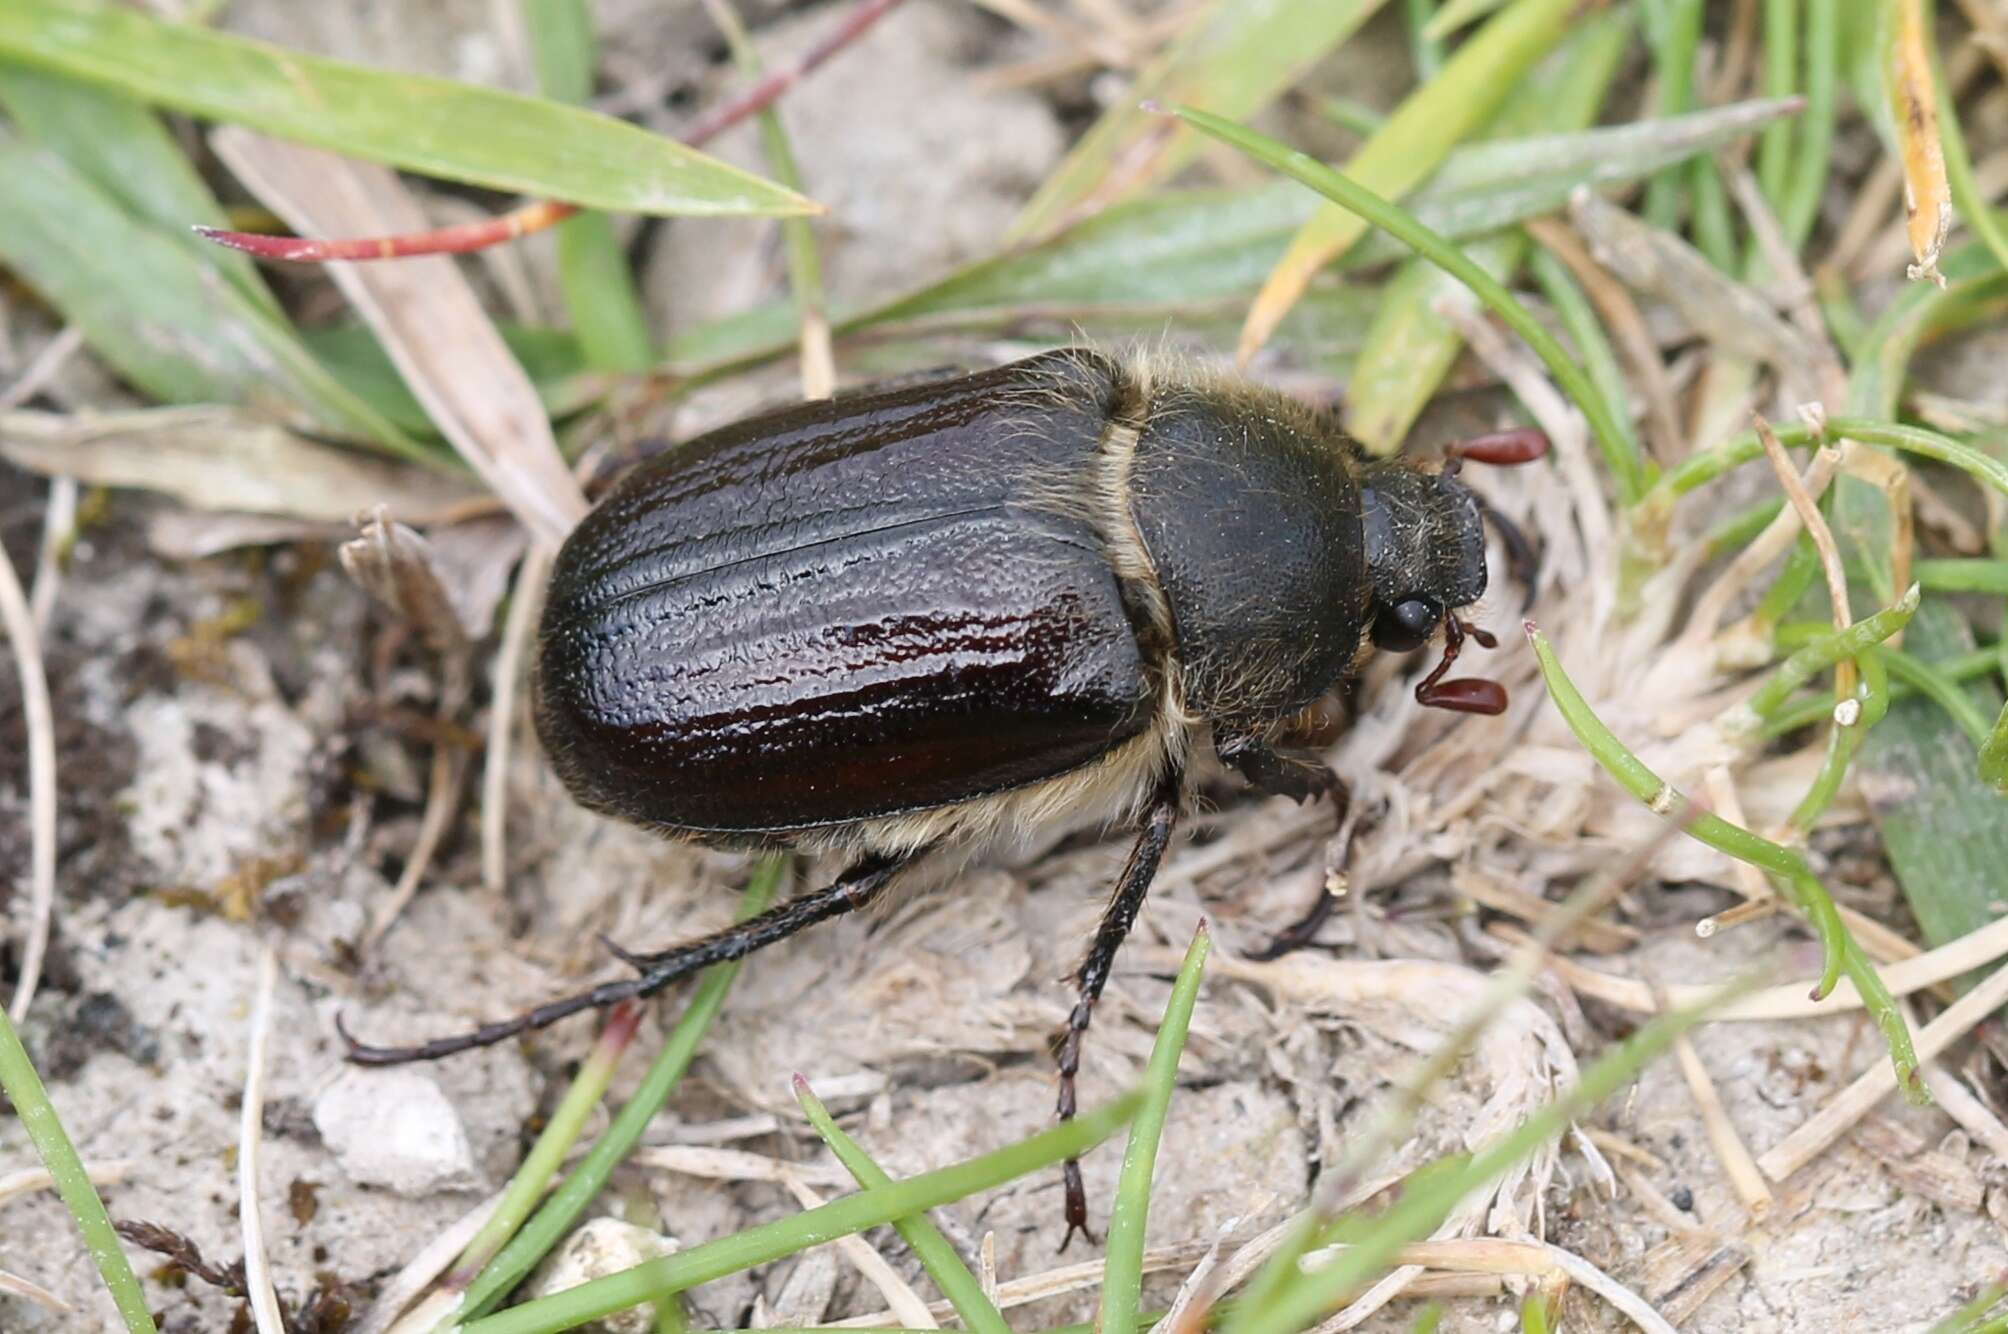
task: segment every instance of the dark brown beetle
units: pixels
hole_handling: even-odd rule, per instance
[[[1304,800],[1326,793],[1343,813],[1347,790],[1329,767],[1277,748],[1284,726],[1351,673],[1374,647],[1404,653],[1445,632],[1445,658],[1416,691],[1424,703],[1481,714],[1504,709],[1504,690],[1488,680],[1441,680],[1467,632],[1454,615],[1487,588],[1481,505],[1447,468],[1365,459],[1327,413],[1245,384],[1067,349],[973,375],[789,408],[717,430],[634,470],[579,525],[558,556],[542,621],[535,708],[539,734],[566,786],[588,807],[676,837],[729,846],[842,851],[854,860],[833,884],[698,941],[628,959],[638,974],[465,1035],[404,1049],[354,1047],[352,1057],[372,1064],[445,1055],[634,996],[871,903],[921,857],[1059,821],[1140,821],[1141,831],[1076,980],[1079,998],[1058,1048],[1061,1117],[1073,1115],[1080,1040],[1187,798],[1191,754],[1206,744],[1258,789]],[[1466,445],[1461,456],[1499,463],[1538,458],[1546,442],[1523,431]],[[1068,1164],[1068,1234],[1087,1223],[1076,1166]]]

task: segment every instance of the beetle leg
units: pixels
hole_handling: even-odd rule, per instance
[[[1076,1110],[1076,1081],[1082,1040],[1112,967],[1113,960],[1130,931],[1159,866],[1176,821],[1182,796],[1183,776],[1175,767],[1160,784],[1085,958],[1075,976],[1078,998],[1055,1050],[1059,1074],[1058,1117],[1062,1122],[1072,1119]],[[1085,1189],[1077,1159],[1068,1159],[1063,1167],[1066,1232],[1059,1249],[1064,1250],[1076,1231],[1094,1242],[1088,1227]]]
[[[1343,836],[1350,804],[1349,788],[1331,768],[1314,760],[1276,750],[1258,737],[1230,739],[1216,747],[1223,760],[1235,769],[1253,786],[1264,793],[1289,797],[1302,803],[1322,795],[1330,799],[1334,809],[1335,835]],[[1309,945],[1337,907],[1344,882],[1346,843],[1337,838],[1327,857],[1326,880],[1311,908],[1303,917],[1276,935],[1266,946],[1248,956],[1252,961],[1267,962]]]
[[[366,1065],[388,1065],[435,1059],[477,1047],[489,1045],[585,1011],[653,995],[678,980],[713,964],[739,959],[825,920],[861,909],[879,897],[897,874],[910,866],[928,850],[924,848],[900,857],[867,856],[849,868],[826,888],[791,899],[756,916],[703,937],[656,953],[619,955],[637,969],[638,977],[601,985],[456,1036],[403,1047],[372,1046],[357,1042],[336,1019],[350,1062]]]

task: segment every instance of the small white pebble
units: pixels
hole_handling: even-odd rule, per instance
[[[319,1095],[313,1107],[313,1123],[348,1175],[359,1184],[382,1186],[407,1197],[421,1197],[441,1190],[470,1188],[481,1184],[468,1137],[455,1107],[432,1079],[413,1070],[371,1071],[351,1068]]]
[[[1834,722],[1844,727],[1854,726],[1860,719],[1862,710],[1860,700],[1850,698],[1836,702],[1833,711]]]
[[[570,1235],[538,1272],[531,1287],[537,1296],[546,1297],[678,1251],[678,1240],[615,1218],[605,1216],[591,1219]],[[611,1314],[584,1328],[606,1334],[648,1334],[657,1327],[653,1308],[646,1305]]]

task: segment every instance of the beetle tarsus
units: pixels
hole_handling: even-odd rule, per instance
[[[1075,976],[1078,998],[1055,1050],[1060,1083],[1056,1108],[1059,1121],[1072,1120],[1076,1110],[1076,1079],[1082,1042],[1116,955],[1133,926],[1173,832],[1183,793],[1183,775],[1175,767],[1160,780],[1147,814],[1088,951]],[[1061,1249],[1077,1230],[1093,1240],[1088,1228],[1085,1190],[1077,1159],[1068,1159],[1063,1168],[1067,1233]]]
[[[649,955],[614,949],[618,956],[639,972],[634,978],[604,984],[454,1036],[402,1047],[368,1045],[357,1041],[337,1016],[337,1027],[352,1063],[379,1066],[437,1059],[477,1047],[488,1046],[588,1010],[605,1008],[627,999],[643,999],[712,964],[737,960],[830,918],[847,914],[876,900],[897,874],[923,856],[925,849],[899,857],[869,856],[854,864],[826,888],[789,900],[750,919],[692,941]]]

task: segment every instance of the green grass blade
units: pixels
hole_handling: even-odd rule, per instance
[[[54,1180],[58,1194],[77,1225],[92,1258],[130,1334],[152,1334],[156,1328],[139,1282],[130,1266],[104,1206],[88,1176],[8,1015],[0,1008],[0,1084],[31,1143]]]
[[[1195,309],[1241,297],[1255,290],[1320,201],[1289,181],[1250,188],[1165,192],[1115,206],[1044,242],[970,264],[894,300],[835,313],[839,334],[893,326],[989,328],[1030,318],[1086,324],[1124,314],[1142,331],[1155,331],[1168,313],[1191,325]],[[1791,111],[1792,103],[1745,103],[1660,123],[1467,146],[1454,152],[1432,180],[1409,196],[1409,209],[1421,224],[1450,238],[1474,237],[1561,208],[1576,188],[1629,183],[1657,167],[1724,144]],[[670,338],[667,358],[679,374],[692,375],[776,355],[793,345],[798,320],[792,303],[781,301]],[[1349,284],[1336,295],[1315,288],[1292,318],[1319,320],[1302,306],[1321,303],[1350,326],[1338,343],[1350,347],[1365,322],[1351,305],[1356,290]],[[1402,243],[1375,234],[1352,249],[1339,266],[1347,270],[1402,258]]]
[[[1701,0],[1663,0],[1647,9],[1648,15],[1657,14],[1657,20],[1647,24],[1658,94],[1657,112],[1663,117],[1688,112],[1693,106],[1695,67],[1704,9]],[[1642,216],[1650,225],[1662,231],[1678,231],[1684,174],[1670,170],[1656,174],[1647,184]]]
[[[560,291],[589,365],[603,370],[640,372],[654,361],[654,349],[635,283],[611,220],[603,213],[587,211],[565,220],[556,230]],[[548,98],[574,105],[586,102],[592,94],[597,57],[591,12],[584,0],[522,0],[522,12],[540,88]]]
[[[1347,39],[1382,6],[1385,0],[1226,0],[1197,22],[1086,132],[1006,231],[1007,246],[1045,234],[1091,202],[1106,205],[1169,178],[1190,161],[1199,139],[1180,126],[1168,141],[1154,146],[1145,164],[1133,160],[1148,136],[1163,133],[1163,124],[1140,109],[1143,100],[1191,102],[1235,118],[1253,115],[1298,82],[1306,72]],[[1110,177],[1121,163],[1118,188],[1109,190]]]
[[[1139,1099],[1131,1094],[1005,1149],[883,1187],[862,1191],[808,1211],[736,1233],[468,1324],[463,1334],[548,1334],[764,1263],[834,1239],[892,1222],[990,1189],[1083,1153],[1115,1133],[1134,1115]]]
[[[1490,117],[1523,74],[1560,39],[1575,8],[1573,0],[1515,0],[1460,46],[1437,77],[1410,94],[1374,135],[1350,157],[1345,171],[1366,189],[1385,197],[1406,195],[1441,164],[1448,151]],[[1364,235],[1369,222],[1344,205],[1334,203],[1320,209],[1298,232],[1253,303],[1239,349],[1244,359],[1261,345],[1317,274]]]
[[[1010,1334],[1010,1327],[946,1237],[923,1213],[894,1220],[894,1229],[905,1240],[940,1291],[948,1299],[972,1334]],[[795,1076],[796,1097],[815,1130],[862,1188],[873,1189],[893,1185],[893,1180],[835,1121],[801,1075]]]
[[[284,418],[304,413],[321,429],[374,442],[403,457],[440,467],[442,455],[417,443],[340,384],[290,331],[180,241],[128,215],[118,202],[55,152],[0,135],[0,258],[82,330],[89,344],[124,378],[153,397],[172,403],[236,403]]]
[[[1144,1249],[1153,1173],[1177,1077],[1177,1072],[1210,946],[1210,935],[1202,923],[1185,955],[1155,1041],[1144,1081],[1143,1100],[1132,1123],[1107,1231],[1103,1287],[1098,1327],[1105,1330],[1133,1329],[1140,1309]]]
[[[1461,1199],[1492,1182],[1626,1084],[1706,1014],[1708,1007],[1672,1011],[1649,1022],[1611,1052],[1584,1070],[1574,1086],[1478,1153],[1443,1160],[1409,1177],[1394,1204],[1370,1220],[1340,1219],[1311,1238],[1314,1247],[1344,1240],[1348,1247],[1309,1273],[1295,1273],[1295,1257],[1286,1249],[1270,1262],[1272,1268],[1290,1271],[1259,1307],[1253,1295],[1239,1305],[1226,1325],[1227,1334],[1260,1334],[1308,1327],[1325,1315],[1342,1295],[1365,1285],[1392,1265],[1401,1246],[1428,1235]]]
[[[0,64],[0,103],[25,138],[48,147],[117,200],[134,219],[151,224],[181,244],[275,320],[283,318],[279,305],[249,256],[204,241],[190,229],[195,225],[226,226],[225,212],[158,116],[144,105],[113,92],[53,74],[16,65]]]
[[[1791,96],[1797,88],[1798,23],[1801,0],[1764,0],[1761,56],[1763,64],[1763,90],[1768,97]],[[1775,212],[1783,203],[1791,160],[1793,126],[1785,121],[1767,127],[1760,138],[1757,160],[1757,176],[1761,190]]]
[[[1682,832],[1769,875],[1808,918],[1824,950],[1825,964],[1815,995],[1829,994],[1842,972],[1854,983],[1867,1011],[1884,1035],[1898,1083],[1914,1101],[1924,1096],[1917,1078],[1914,1048],[1902,1014],[1867,956],[1844,926],[1830,896],[1801,855],[1705,811],[1691,815]],[[1680,808],[1680,796],[1627,749],[1594,714],[1561,667],[1547,640],[1529,623],[1529,634],[1548,693],[1579,742],[1622,787],[1657,813]]]
[[[436,78],[390,73],[295,52],[189,25],[164,22],[123,7],[72,4],[59,0],[10,0],[0,7],[0,61],[40,68],[108,87],[134,99],[436,177],[616,211],[707,216],[792,214],[816,210],[801,196],[643,129],[580,108]]]
[[[1178,108],[1175,114],[1252,157],[1279,170],[1397,238],[1460,280],[1540,357],[1558,383],[1583,412],[1622,486],[1625,438],[1615,424],[1609,405],[1557,342],[1504,287],[1475,266],[1447,240],[1419,225],[1412,216],[1307,156],[1256,133],[1191,108]],[[1637,497],[1620,491],[1627,504]]]
[[[830,364],[828,310],[820,253],[812,225],[807,218],[788,218],[781,222],[791,286],[798,314],[805,391],[813,394],[833,391],[834,366]],[[778,180],[791,189],[802,190],[802,179],[793,146],[777,108],[768,107],[757,116],[766,161]],[[731,0],[716,0],[711,6],[713,17],[724,32],[738,68],[751,79],[762,73],[762,62]]]
[[[1836,117],[1840,54],[1840,0],[1811,0],[1806,28],[1806,112],[1794,127],[1793,164],[1778,210],[1780,225],[1793,251],[1802,253],[1814,225],[1827,182]]]
[[[546,1185],[584,1129],[586,1119],[601,1100],[625,1050],[632,1041],[641,1016],[638,1002],[626,1002],[611,1013],[597,1041],[512,1179],[491,1216],[463,1250],[446,1278],[449,1283],[471,1281],[510,1239],[529,1216]]]
[[[1981,779],[2001,795],[2008,796],[2008,705],[2004,705],[2001,714],[1980,746],[1978,773]]]
[[[1455,281],[1425,260],[1413,259],[1404,264],[1388,288],[1363,349],[1347,379],[1345,428],[1374,454],[1393,453],[1447,375],[1463,347],[1463,336],[1437,307],[1441,301],[1462,296]],[[1630,38],[1628,15],[1613,12],[1580,25],[1549,59],[1520,82],[1487,132],[1491,138],[1505,138],[1582,130],[1595,120]],[[1502,282],[1519,268],[1530,242],[1518,231],[1476,239],[1465,248],[1471,260]]]
[[[683,1015],[638,1088],[593,1147],[524,1227],[470,1285],[455,1318],[466,1321],[485,1312],[517,1285],[570,1228],[595,1197],[675,1089],[716,1016],[742,964],[738,960],[706,969]],[[786,871],[787,859],[776,855],[763,862],[743,894],[738,916],[741,921],[761,911],[772,898]]]

